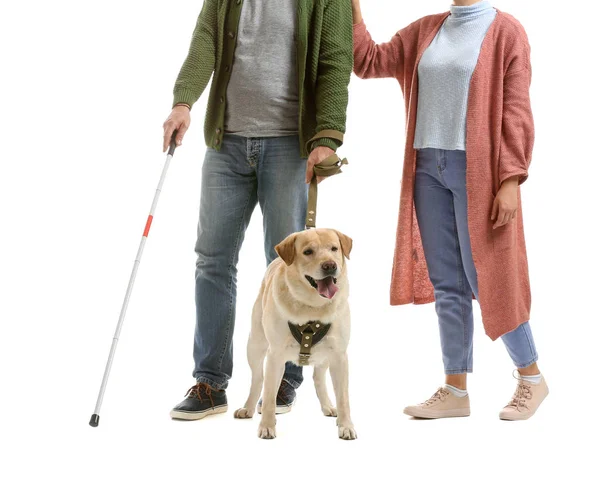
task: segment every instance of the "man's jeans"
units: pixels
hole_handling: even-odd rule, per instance
[[[472,293],[478,299],[477,275],[472,256],[467,219],[466,156],[464,151],[426,148],[418,151],[415,184],[415,207],[429,275],[434,287],[436,306],[439,322],[443,360],[446,374],[457,374],[473,371],[473,326]],[[523,368],[537,361],[538,356],[528,322],[501,337],[516,367]]]
[[[195,368],[193,374],[196,380],[218,389],[226,388],[232,373],[232,341],[236,311],[237,267],[239,253],[253,210],[258,202],[263,214],[264,248],[267,265],[277,257],[274,247],[288,235],[303,229],[306,212],[308,188],[305,182],[306,160],[301,158],[298,136],[263,138],[248,138],[232,135],[225,135],[221,150],[208,149],[203,166],[198,237],[195,250],[198,256],[196,265],[196,324],[194,348]],[[302,368],[288,362],[283,378],[296,389],[302,381]]]

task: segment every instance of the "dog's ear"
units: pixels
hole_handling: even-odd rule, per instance
[[[338,237],[340,241],[343,255],[348,259],[350,258],[350,253],[352,249],[353,241],[351,238],[340,232],[336,230],[334,230]]]
[[[289,266],[294,262],[295,254],[295,248],[296,234],[292,234],[285,239],[274,247],[277,253],[283,260]]]

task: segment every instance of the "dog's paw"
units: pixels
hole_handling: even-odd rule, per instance
[[[245,408],[239,408],[241,409],[237,409],[234,413],[234,417],[237,419],[251,419],[253,416],[253,412],[252,412]]]
[[[258,437],[262,439],[274,439],[276,436],[276,431],[275,426],[271,427],[267,426],[265,426],[261,424],[259,427],[258,432]]]
[[[322,408],[321,408],[324,415],[328,417],[337,417],[337,410],[335,407],[331,406],[322,406]]]
[[[357,435],[356,431],[352,425],[348,426],[338,426],[338,432],[339,438],[346,440],[353,440],[357,439]]]

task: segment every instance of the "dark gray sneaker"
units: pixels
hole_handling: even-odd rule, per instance
[[[295,402],[296,396],[296,392],[293,386],[292,386],[283,379],[277,394],[276,405],[276,414],[284,414],[290,412]],[[259,401],[257,408],[258,413],[261,414],[262,412],[262,397]]]
[[[173,408],[170,413],[171,418],[185,420],[198,420],[213,414],[225,413],[228,408],[225,390],[217,390],[204,383],[198,383],[189,389],[184,400]]]

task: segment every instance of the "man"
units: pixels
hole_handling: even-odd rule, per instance
[[[307,184],[312,178],[314,166],[333,154],[342,143],[345,126],[349,82],[353,64],[352,13],[350,0],[205,0],[195,28],[189,52],[175,84],[173,110],[164,125],[164,145],[165,151],[175,130],[179,146],[190,124],[190,111],[214,74],[205,121],[205,139],[208,148],[203,166],[200,212],[196,249],[196,323],[194,353],[196,385],[189,389],[185,399],[171,411],[171,417],[192,420],[227,411],[226,388],[232,373],[232,340],[235,316],[237,263],[240,247],[254,207],[259,203],[263,213],[264,245],[267,264],[276,258],[274,246],[290,234],[303,229],[307,199]],[[288,362],[278,395],[277,413],[289,412],[295,399],[295,389],[302,383],[302,369]]]

